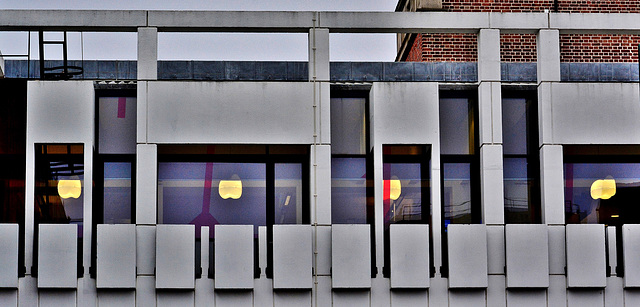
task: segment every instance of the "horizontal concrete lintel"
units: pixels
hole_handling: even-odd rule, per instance
[[[592,13],[517,13],[473,12],[313,12],[306,11],[288,12],[230,11],[172,11],[116,10],[4,10],[0,12],[0,30],[16,31],[31,30],[134,31],[139,27],[157,27],[159,31],[191,32],[227,32],[231,31],[254,32],[308,32],[308,28],[316,27],[329,28],[331,32],[359,33],[432,32],[474,32],[484,28],[495,28],[507,31],[534,31],[538,29],[550,28],[568,31],[629,33],[640,32],[640,13],[616,13],[612,14]]]

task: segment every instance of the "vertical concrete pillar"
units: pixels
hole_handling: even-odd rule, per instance
[[[549,225],[557,224],[564,225],[564,188],[563,165],[563,150],[561,145],[543,145],[540,149],[541,185],[541,206],[542,222]]]
[[[136,179],[136,225],[155,225],[157,213],[157,144],[137,144]]]
[[[500,31],[496,29],[481,29],[478,35],[478,78],[480,83],[478,90],[479,133],[480,153],[480,168],[482,219],[484,224],[504,225],[504,197],[503,174],[502,133],[500,57]]]
[[[330,76],[329,69],[329,29],[317,28],[313,28],[309,30],[309,80],[324,81],[329,81]]]
[[[558,30],[544,29],[538,32],[537,39],[537,78],[539,83],[547,81],[548,82],[560,81],[560,55],[559,32]]]
[[[137,80],[157,80],[157,55],[158,41],[157,28],[151,27],[142,27],[138,29],[138,40],[137,71]]]
[[[311,150],[311,189],[312,193],[311,198],[312,209],[311,216],[312,224],[315,220],[319,225],[331,225],[331,149],[329,145],[312,145]]]

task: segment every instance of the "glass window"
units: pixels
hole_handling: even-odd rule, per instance
[[[367,223],[368,210],[367,201],[366,158],[352,157],[354,158],[332,158],[332,187],[331,191],[332,219],[332,224],[363,224]]]
[[[479,164],[476,123],[477,119],[475,91],[441,91],[441,95],[439,107],[442,186],[443,226],[446,232],[447,225],[451,223],[479,223],[481,219],[480,211],[479,182]]]
[[[331,98],[331,146],[332,154],[340,154],[365,155],[367,143],[366,132],[366,98]]]
[[[503,91],[502,110],[503,152],[504,156],[503,164],[505,223],[539,223],[541,219],[540,208],[539,165],[537,122],[537,114],[536,93],[532,91]]]
[[[78,224],[78,236],[82,238],[84,191],[84,163],[83,144],[58,144],[52,145],[36,144],[35,167],[35,177],[36,181],[35,192],[35,214],[36,224],[45,223]]]
[[[131,162],[104,162],[103,201],[103,223],[108,224],[127,224],[134,223],[132,208],[133,193],[132,186],[132,177],[133,171]]]

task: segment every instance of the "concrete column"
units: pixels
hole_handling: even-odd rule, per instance
[[[310,182],[311,200],[311,223],[317,222],[320,225],[331,225],[331,149],[329,145],[311,145],[311,155],[310,172],[311,178]]]
[[[478,87],[479,136],[479,144],[502,144],[502,132],[501,83],[499,82],[481,82]]]
[[[480,29],[478,36],[478,77],[479,81],[501,81],[500,68],[500,30],[496,29]]]
[[[157,55],[158,41],[157,28],[153,27],[142,27],[138,29],[138,41],[137,72],[137,80],[157,80]]]
[[[136,167],[136,225],[155,225],[157,213],[157,144],[137,144]]]
[[[324,81],[329,81],[330,77],[329,68],[329,29],[313,28],[309,30],[309,80]]]
[[[549,81],[560,81],[560,55],[559,32],[558,30],[549,30],[543,29],[538,32],[537,39],[537,75],[538,83]]]
[[[484,224],[504,224],[504,196],[503,173],[503,156],[502,145],[495,145],[483,144],[480,149],[481,189],[482,219]]]
[[[540,159],[541,177],[540,181],[541,187],[541,208],[542,222],[549,225],[564,225],[564,186],[563,163],[563,150],[561,145],[542,145],[540,151]]]

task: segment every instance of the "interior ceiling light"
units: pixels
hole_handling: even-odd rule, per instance
[[[592,199],[608,199],[616,194],[616,181],[610,176],[608,176],[604,179],[599,179],[593,182],[591,186],[590,192]]]
[[[61,198],[65,199],[72,198],[77,199],[81,195],[82,187],[81,182],[77,176],[73,176],[72,179],[59,180],[57,186],[58,193]]]
[[[239,199],[242,194],[242,182],[237,174],[232,175],[230,180],[220,180],[218,189],[220,197],[224,199]]]
[[[401,182],[398,178],[397,176],[392,176],[390,181],[389,179],[389,185],[390,189],[389,198],[392,200],[397,200],[399,197],[401,193]]]

